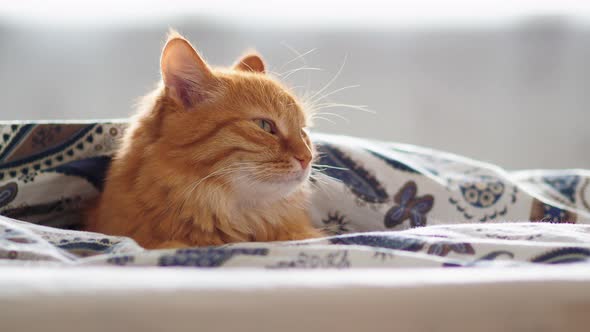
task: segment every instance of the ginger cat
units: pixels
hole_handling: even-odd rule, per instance
[[[320,237],[322,232],[312,227],[307,207],[309,174],[314,153],[312,144],[305,131],[307,116],[295,97],[265,73],[264,63],[257,54],[249,54],[228,69],[211,69],[186,39],[172,31],[161,55],[162,84],[147,97],[143,108],[132,122],[110,167],[103,192],[95,206],[88,211],[86,230],[130,237],[146,248],[164,248],[219,245],[231,242],[293,240]]]

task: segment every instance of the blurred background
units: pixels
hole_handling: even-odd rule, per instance
[[[321,111],[336,113],[316,122],[316,131],[367,137],[426,146],[494,163],[509,169],[536,168],[590,168],[590,8],[581,1],[345,1],[298,1],[294,4],[276,1],[71,1],[0,2],[0,120],[35,120],[124,118],[131,114],[137,98],[152,89],[159,78],[159,57],[168,27],[174,27],[187,37],[212,65],[229,65],[248,48],[255,48],[264,56],[270,70],[300,95],[328,95],[321,102],[327,107]],[[362,106],[361,110],[330,103]]]

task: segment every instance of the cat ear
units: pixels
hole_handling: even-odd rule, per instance
[[[186,108],[189,108],[210,98],[216,85],[215,77],[208,66],[189,42],[177,33],[172,31],[164,48],[162,53],[160,62],[162,78],[170,96],[178,103]]]
[[[247,55],[246,55],[239,60],[234,64],[234,69],[244,71],[263,73],[265,73],[265,66],[263,60],[258,54],[252,53]]]

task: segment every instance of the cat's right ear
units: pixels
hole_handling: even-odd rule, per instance
[[[162,79],[167,90],[169,96],[186,109],[188,109],[211,98],[217,85],[215,77],[206,63],[199,55],[189,42],[177,33],[172,32],[167,41],[162,53],[160,62]]]

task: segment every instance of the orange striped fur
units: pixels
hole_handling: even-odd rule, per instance
[[[176,33],[171,33],[161,56],[162,84],[145,98],[145,102],[128,129],[110,167],[103,192],[96,204],[87,212],[87,230],[114,235],[130,236],[145,248],[161,248],[218,245],[234,242],[292,240],[318,237],[322,234],[312,227],[308,210],[308,179],[314,151],[309,138],[304,132],[307,116],[295,97],[265,73],[263,60],[256,54],[246,55],[231,68],[211,69],[187,41]],[[273,125],[262,128],[260,118]]]

